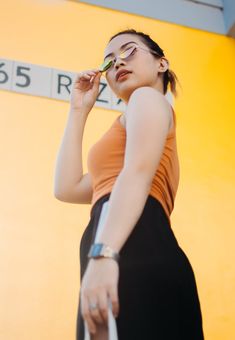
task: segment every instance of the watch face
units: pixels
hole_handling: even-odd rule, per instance
[[[92,251],[92,256],[99,256],[101,252],[101,250],[103,246],[102,244],[95,244]]]
[[[116,260],[117,262],[119,259],[119,254],[115,252],[108,246],[102,243],[95,243],[97,244],[93,244],[90,249],[88,254],[88,258],[98,258],[103,257],[112,258]]]

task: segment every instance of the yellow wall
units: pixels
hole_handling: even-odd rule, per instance
[[[235,177],[234,126],[235,120],[234,87],[235,71],[234,66],[235,40],[224,36],[196,30],[137,16],[78,3],[74,1],[17,0],[0,2],[0,57],[77,72],[84,69],[97,67],[101,62],[105,46],[110,36],[119,30],[132,27],[149,33],[163,48],[171,63],[171,67],[179,77],[183,88],[176,102],[178,147],[181,169],[180,183],[172,216],[172,226],[178,240],[190,260],[195,272],[201,303],[206,340],[231,340],[235,338],[235,308],[234,293],[235,289],[234,242],[234,191]],[[1,313],[0,318],[0,338],[6,340],[35,340],[74,339],[79,288],[79,242],[84,229],[88,223],[90,206],[62,203],[53,197],[53,185],[55,160],[66,122],[69,106],[67,102],[0,90],[0,139],[0,151],[1,157],[0,174],[0,223],[1,227],[0,242],[1,251],[0,262],[1,273],[0,288]],[[84,172],[87,171],[86,158],[89,147],[104,133],[119,113],[95,107],[90,114],[85,130],[83,149]]]

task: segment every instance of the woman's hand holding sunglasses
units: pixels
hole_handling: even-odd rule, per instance
[[[71,91],[70,100],[70,104],[71,110],[78,111],[88,115],[90,111],[94,105],[98,95],[99,91],[99,87],[100,79],[102,72],[98,69],[90,69],[92,70],[87,70],[77,73],[73,82]]]

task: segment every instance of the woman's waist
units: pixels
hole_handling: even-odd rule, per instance
[[[146,228],[151,228],[159,234],[164,238],[172,239],[174,243],[178,243],[177,242],[170,223],[169,218],[166,213],[161,202],[152,195],[148,195],[145,203],[144,208],[141,214],[136,222],[136,225],[142,225]],[[102,208],[103,204],[110,199],[111,192],[104,195],[97,200],[93,206],[90,213],[91,219],[96,219],[98,222]]]

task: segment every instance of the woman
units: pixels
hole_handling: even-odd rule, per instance
[[[173,209],[179,181],[179,168],[176,141],[176,121],[175,112],[165,97],[169,83],[172,91],[176,96],[176,75],[169,68],[169,63],[159,45],[146,34],[132,30],[118,32],[110,39],[105,50],[104,65],[106,69],[106,79],[113,92],[126,103],[126,111],[115,120],[110,128],[90,150],[88,156],[88,173],[83,176],[82,165],[82,137],[86,119],[97,98],[102,70],[94,69],[81,72],[76,76],[71,94],[71,105],[68,121],[57,162],[55,189],[55,196],[60,200],[75,203],[92,203],[90,220],[83,234],[80,245],[81,283],[77,321],[77,340],[84,340],[84,322],[86,321],[92,340],[107,339],[107,318],[108,300],[112,301],[112,310],[116,320],[119,340],[200,340],[204,339],[203,334],[201,310],[194,273],[188,258],[179,245],[171,228],[170,215]],[[93,244],[102,207],[109,199],[109,211],[98,241]],[[95,252],[100,243],[104,248],[108,246],[112,255],[96,257]]]

